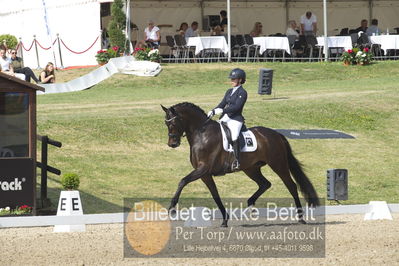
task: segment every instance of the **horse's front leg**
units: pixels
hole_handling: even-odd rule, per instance
[[[184,187],[188,184],[202,177],[207,174],[208,170],[205,166],[200,166],[188,175],[181,179],[181,180],[178,185],[177,191],[176,191],[174,196],[171,201],[170,207],[169,208],[169,212],[174,215],[175,213],[175,207],[177,204],[179,200],[180,195]]]
[[[223,223],[222,221],[221,227],[227,227],[227,225],[229,217],[228,213],[227,213],[225,208],[219,195],[216,185],[212,176],[211,175],[207,175],[202,178],[203,181],[206,185],[210,191],[214,200],[218,207],[221,212],[223,219]]]

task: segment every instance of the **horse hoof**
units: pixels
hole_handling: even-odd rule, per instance
[[[301,219],[297,221],[301,224],[307,224],[305,220]]]
[[[226,227],[228,227],[227,222],[228,221],[224,221],[221,225],[220,227],[228,228]]]
[[[255,205],[251,204],[253,205],[249,205],[248,208],[250,214],[254,214],[257,213],[257,208],[256,210]]]
[[[175,216],[176,214],[176,210],[173,206],[173,208],[170,208],[169,211],[169,216]]]

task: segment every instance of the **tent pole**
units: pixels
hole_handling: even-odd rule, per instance
[[[289,17],[289,5],[288,0],[285,1],[286,16],[286,25],[287,23],[286,27],[290,26],[288,25]]]
[[[371,20],[373,19],[373,0],[369,0],[369,21],[371,24]]]
[[[127,39],[125,43],[125,49],[124,54],[127,55],[131,54],[133,51],[133,49],[131,39],[131,15],[130,4],[130,0],[126,0],[126,18],[125,33],[126,39]]]
[[[206,30],[204,28],[204,1],[202,0],[200,2],[200,13],[202,25],[202,30]]]
[[[327,31],[327,1],[325,0],[323,0],[323,10],[324,28],[324,49],[325,61],[328,61],[329,56],[328,54],[329,48],[328,50]]]
[[[228,18],[227,28],[228,46],[228,62],[231,62],[231,29],[231,17],[230,12],[231,14],[230,0],[227,0],[227,20]]]

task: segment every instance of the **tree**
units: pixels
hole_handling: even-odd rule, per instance
[[[114,0],[114,1],[111,6],[111,15],[112,17],[108,27],[108,32],[111,46],[118,46],[123,51],[125,46],[126,40],[126,39],[125,35],[123,31],[125,30],[126,17],[125,13],[123,11],[123,1],[121,0]]]

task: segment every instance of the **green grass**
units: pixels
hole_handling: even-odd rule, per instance
[[[250,96],[244,110],[247,126],[260,125],[273,128],[312,129],[319,128],[338,130],[354,135],[357,139],[300,140],[289,140],[296,156],[305,166],[306,171],[321,197],[326,196],[326,170],[332,168],[347,168],[349,172],[349,204],[366,203],[371,200],[385,200],[389,202],[399,202],[398,165],[399,149],[397,133],[399,129],[398,117],[399,101],[398,83],[399,77],[399,62],[379,62],[365,67],[355,66],[345,67],[340,63],[288,63],[214,64],[172,64],[163,66],[163,71],[158,77],[150,78],[121,75],[116,75],[86,91],[71,93],[38,96],[38,133],[62,142],[63,148],[50,148],[49,163],[67,173],[78,173],[81,181],[80,190],[82,195],[85,213],[112,212],[121,211],[123,197],[172,197],[179,181],[192,170],[188,157],[189,147],[185,138],[179,148],[173,150],[167,146],[167,130],[163,122],[165,116],[159,104],[168,106],[185,101],[194,102],[206,111],[216,106],[229,86],[228,73],[234,66],[247,70],[248,80],[245,87]],[[258,188],[243,172],[215,178],[221,197],[249,197]],[[257,87],[259,68],[274,68],[273,88],[276,99],[271,96],[261,96],[257,94]],[[267,167],[263,167],[263,173],[273,184],[263,197],[290,197],[288,191],[277,176]],[[210,193],[200,180],[185,187],[181,197],[210,197]],[[60,187],[60,177],[51,175],[49,182],[49,194],[53,203],[57,203]],[[69,80],[90,70],[65,70],[57,73],[58,80]]]

